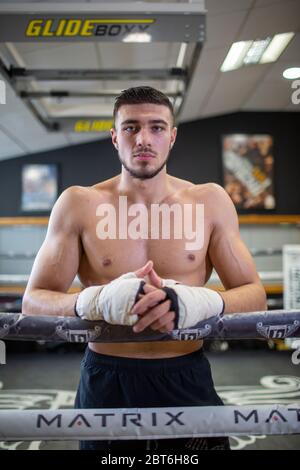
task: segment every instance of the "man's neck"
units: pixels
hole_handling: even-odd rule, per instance
[[[118,190],[120,194],[125,194],[135,203],[141,203],[145,204],[158,203],[167,197],[170,193],[170,177],[164,169],[158,174],[152,178],[143,180],[133,177],[123,168],[118,180]]]

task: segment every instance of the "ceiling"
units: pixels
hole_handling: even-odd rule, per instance
[[[205,0],[207,12],[207,38],[205,43],[185,100],[179,121],[183,122],[238,111],[300,111],[300,105],[292,104],[291,99],[292,90],[290,81],[283,78],[282,73],[285,68],[300,65],[300,0]],[[114,43],[73,43],[53,42],[51,43],[12,43],[0,44],[0,54],[9,51],[16,64],[29,68],[56,68],[60,69],[77,68],[166,68],[175,67],[180,47],[179,43],[128,44]],[[107,133],[97,134],[77,134],[70,132],[49,132],[37,120],[8,84],[6,95],[6,105],[0,105],[0,160],[28,154],[107,137]],[[277,33],[295,31],[296,35],[276,63],[248,66],[231,72],[221,73],[219,69],[232,43],[236,41],[263,38]],[[40,103],[49,114],[65,116],[69,114],[90,115],[105,114],[111,110],[111,100],[90,98],[83,101],[77,98],[65,99],[42,98]],[[74,81],[62,82],[67,86],[55,82],[31,82],[31,88],[35,90],[62,89],[86,91],[101,91],[116,88],[123,89],[129,86],[140,85],[142,82],[122,81],[118,82]],[[153,81],[145,83],[165,90],[165,82]],[[177,83],[170,83],[169,87],[175,91]],[[30,3],[52,3],[55,10],[55,1]],[[11,0],[11,4],[28,2]],[[181,3],[172,1],[158,3]],[[0,13],[2,3],[8,3],[0,0]],[[110,4],[116,3],[110,0]]]

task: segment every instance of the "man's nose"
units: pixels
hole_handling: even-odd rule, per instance
[[[151,139],[149,130],[145,129],[140,129],[140,130],[136,135],[136,144],[139,146],[144,146],[142,147],[151,146]]]

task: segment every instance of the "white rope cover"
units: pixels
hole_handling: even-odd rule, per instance
[[[117,440],[201,437],[239,435],[271,435],[294,434],[300,433],[300,404],[293,405],[269,405],[190,407],[107,409],[91,409],[25,410],[0,410],[0,440]]]

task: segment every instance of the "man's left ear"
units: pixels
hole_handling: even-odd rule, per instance
[[[172,149],[175,143],[177,134],[177,128],[174,127],[172,132],[172,136],[170,145],[170,149]]]

